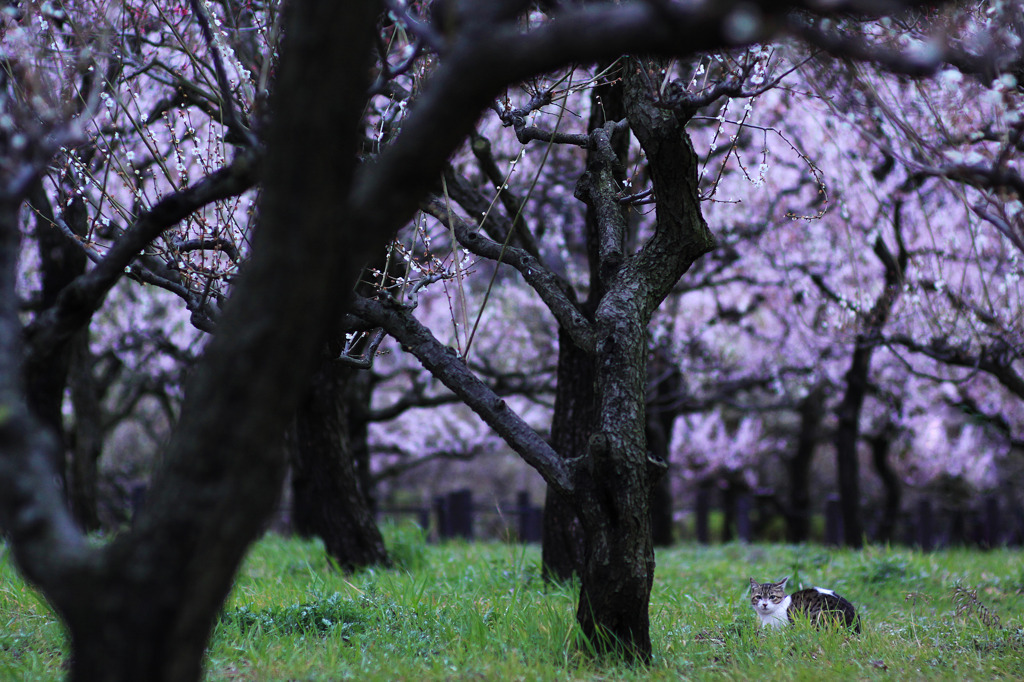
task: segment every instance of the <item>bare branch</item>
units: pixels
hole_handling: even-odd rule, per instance
[[[964,347],[952,345],[942,339],[933,339],[928,343],[921,343],[907,335],[900,334],[887,337],[881,341],[888,345],[898,345],[946,364],[986,372],[1018,398],[1024,398],[1024,378],[1012,366],[1012,360],[1018,356],[1014,353],[1006,353],[1009,349],[1003,341],[984,346],[980,351],[973,353]]]
[[[730,29],[734,13],[750,6],[731,3],[656,3],[590,4],[560,13],[556,19],[526,33],[511,23],[491,24],[474,34],[461,35],[433,75],[431,81],[403,123],[402,132],[374,164],[362,167],[350,199],[358,222],[363,225],[368,246],[379,250],[413,215],[443,169],[454,150],[471,134],[481,111],[491,105],[503,87],[570,63],[613,59],[636,50],[655,55],[686,56],[727,46],[736,47],[761,41],[780,28],[780,22],[791,10],[805,10],[815,16],[832,16],[853,12],[874,16],[928,4],[924,2],[880,3],[867,0],[830,3],[824,12],[818,2],[764,2],[756,30],[740,36]]]
[[[535,431],[508,407],[506,403],[472,372],[453,350],[437,341],[428,329],[418,322],[408,310],[387,307],[378,301],[356,296],[352,303],[353,312],[372,324],[381,326],[410,352],[418,358],[424,367],[455,393],[492,428],[529,464],[535,468],[551,486],[563,494],[571,494],[574,485],[568,463]]]
[[[593,327],[567,293],[567,286],[535,257],[523,249],[488,240],[480,231],[457,214],[448,210],[439,199],[435,198],[423,205],[425,211],[453,229],[461,245],[472,253],[499,262],[507,263],[521,274],[525,280],[538,294],[564,329],[569,333],[580,348],[586,349],[594,347],[595,340]]]
[[[39,315],[29,326],[27,332],[29,357],[46,356],[90,319],[109,291],[122,277],[142,250],[164,231],[176,224],[199,208],[215,201],[240,194],[253,186],[257,179],[257,159],[255,152],[245,151],[237,154],[231,165],[218,170],[186,189],[164,197],[127,229],[94,268],[77,278],[62,291],[54,307]]]

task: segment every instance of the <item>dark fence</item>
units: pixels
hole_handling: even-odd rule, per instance
[[[922,497],[900,515],[894,540],[926,550],[959,545],[971,545],[983,548],[1024,545],[1024,512],[1019,505],[989,495],[970,504],[953,506]],[[378,511],[378,517],[413,517],[432,540],[501,538],[527,542],[541,542],[543,509],[532,503],[528,492],[520,491],[512,501],[478,505],[468,488],[436,497],[432,506],[385,507]],[[781,541],[785,539],[783,520],[770,492],[741,492],[718,496],[715,489],[700,488],[696,492],[691,524],[682,532],[682,540],[693,539],[705,544],[721,540],[760,541]],[[810,540],[838,546],[842,542],[843,526],[838,496],[829,496]],[[868,541],[880,540],[874,533],[880,525],[879,519],[872,519],[870,509],[865,513]]]
[[[541,542],[543,509],[531,502],[529,491],[520,491],[512,502],[493,504],[476,504],[470,490],[462,489],[435,498],[432,507],[407,506],[403,507],[384,507],[379,510],[378,517],[414,517],[419,525],[426,530],[431,539],[444,540],[457,538],[468,539],[492,538],[513,539],[522,542]]]
[[[986,496],[967,504],[953,505],[922,497],[900,515],[895,525],[898,530],[891,539],[926,550],[952,546],[972,545],[983,548],[1024,545],[1024,511],[1018,503],[1002,501],[997,496]],[[711,517],[716,510],[722,512],[716,539],[737,539],[743,541],[776,540],[780,537],[766,537],[761,533],[781,517],[769,494],[741,492],[722,497],[716,506],[712,489],[701,489],[697,491],[694,514],[694,535],[698,542],[709,544],[712,540]],[[825,500],[822,531],[811,539],[831,545],[841,545],[843,536],[843,520],[838,496],[832,495]],[[877,535],[882,519],[872,518],[871,509],[864,512],[867,541],[885,541]]]

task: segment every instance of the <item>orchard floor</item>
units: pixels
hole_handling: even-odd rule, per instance
[[[319,544],[268,536],[254,548],[241,573],[208,650],[206,680],[789,680],[1024,679],[1024,553],[1017,550],[918,552],[903,548],[872,547],[856,552],[814,546],[726,544],[708,547],[685,545],[660,551],[650,611],[655,661],[646,669],[596,661],[574,628],[574,588],[546,586],[539,575],[539,547],[494,543],[426,545],[414,528],[388,528],[389,543],[402,568],[343,575],[329,569]],[[6,551],[0,561],[0,681],[61,679],[66,648],[62,629],[42,599],[18,578]],[[860,636],[844,631],[817,631],[804,625],[769,633],[758,628],[746,595],[748,577],[772,581],[789,574],[791,586],[829,586],[852,601],[862,615],[864,630]]]

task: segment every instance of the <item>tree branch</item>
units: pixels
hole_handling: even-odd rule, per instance
[[[512,447],[524,460],[538,471],[550,485],[564,495],[572,494],[573,484],[568,462],[558,455],[544,439],[507,406],[505,402],[471,371],[452,349],[441,344],[428,329],[416,320],[408,310],[387,307],[378,301],[356,296],[352,304],[352,311],[372,324],[382,327],[420,361],[424,367],[456,394]]]
[[[491,105],[503,87],[571,63],[613,59],[630,52],[681,57],[724,47],[736,47],[764,40],[782,29],[781,21],[789,11],[804,10],[814,16],[833,16],[856,12],[870,17],[928,4],[927,2],[879,3],[867,0],[830,3],[824,12],[819,3],[809,0],[802,2],[764,2],[754,6],[760,13],[757,30],[739,37],[731,28],[735,12],[751,7],[728,2],[699,4],[655,3],[590,4],[560,13],[558,17],[525,34],[512,23],[488,24],[474,33],[467,29],[453,45],[403,123],[402,132],[374,163],[362,166],[350,198],[357,224],[363,225],[361,244],[369,253],[383,248],[401,226],[409,221],[442,172],[452,153],[472,132],[482,110]]]
[[[257,182],[258,166],[256,152],[246,151],[239,153],[230,165],[218,170],[186,189],[166,196],[128,227],[94,268],[77,278],[61,292],[55,305],[38,316],[27,328],[29,360],[36,357],[46,357],[73,333],[87,324],[93,313],[99,308],[108,292],[122,277],[142,250],[164,231],[186,218],[199,208],[216,201],[237,195],[251,188]]]
[[[518,271],[544,302],[562,327],[569,333],[580,348],[592,349],[595,343],[593,327],[574,302],[566,293],[566,285],[536,258],[523,249],[498,243],[487,239],[480,231],[457,214],[448,210],[436,197],[425,203],[424,210],[447,226],[453,228],[459,243],[471,253],[498,262],[506,263]]]
[[[946,364],[985,372],[994,378],[1015,396],[1024,399],[1024,377],[1014,370],[1005,351],[1001,344],[983,347],[979,353],[972,353],[961,347],[951,345],[943,340],[933,339],[927,344],[920,343],[906,334],[891,335],[880,341],[888,345],[898,345]]]

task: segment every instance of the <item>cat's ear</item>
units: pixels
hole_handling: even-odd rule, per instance
[[[759,584],[752,578],[749,578],[750,583],[750,587],[752,590],[757,588]]]
[[[785,589],[786,584],[789,580],[789,576],[786,576],[777,583],[780,587],[781,589]]]

